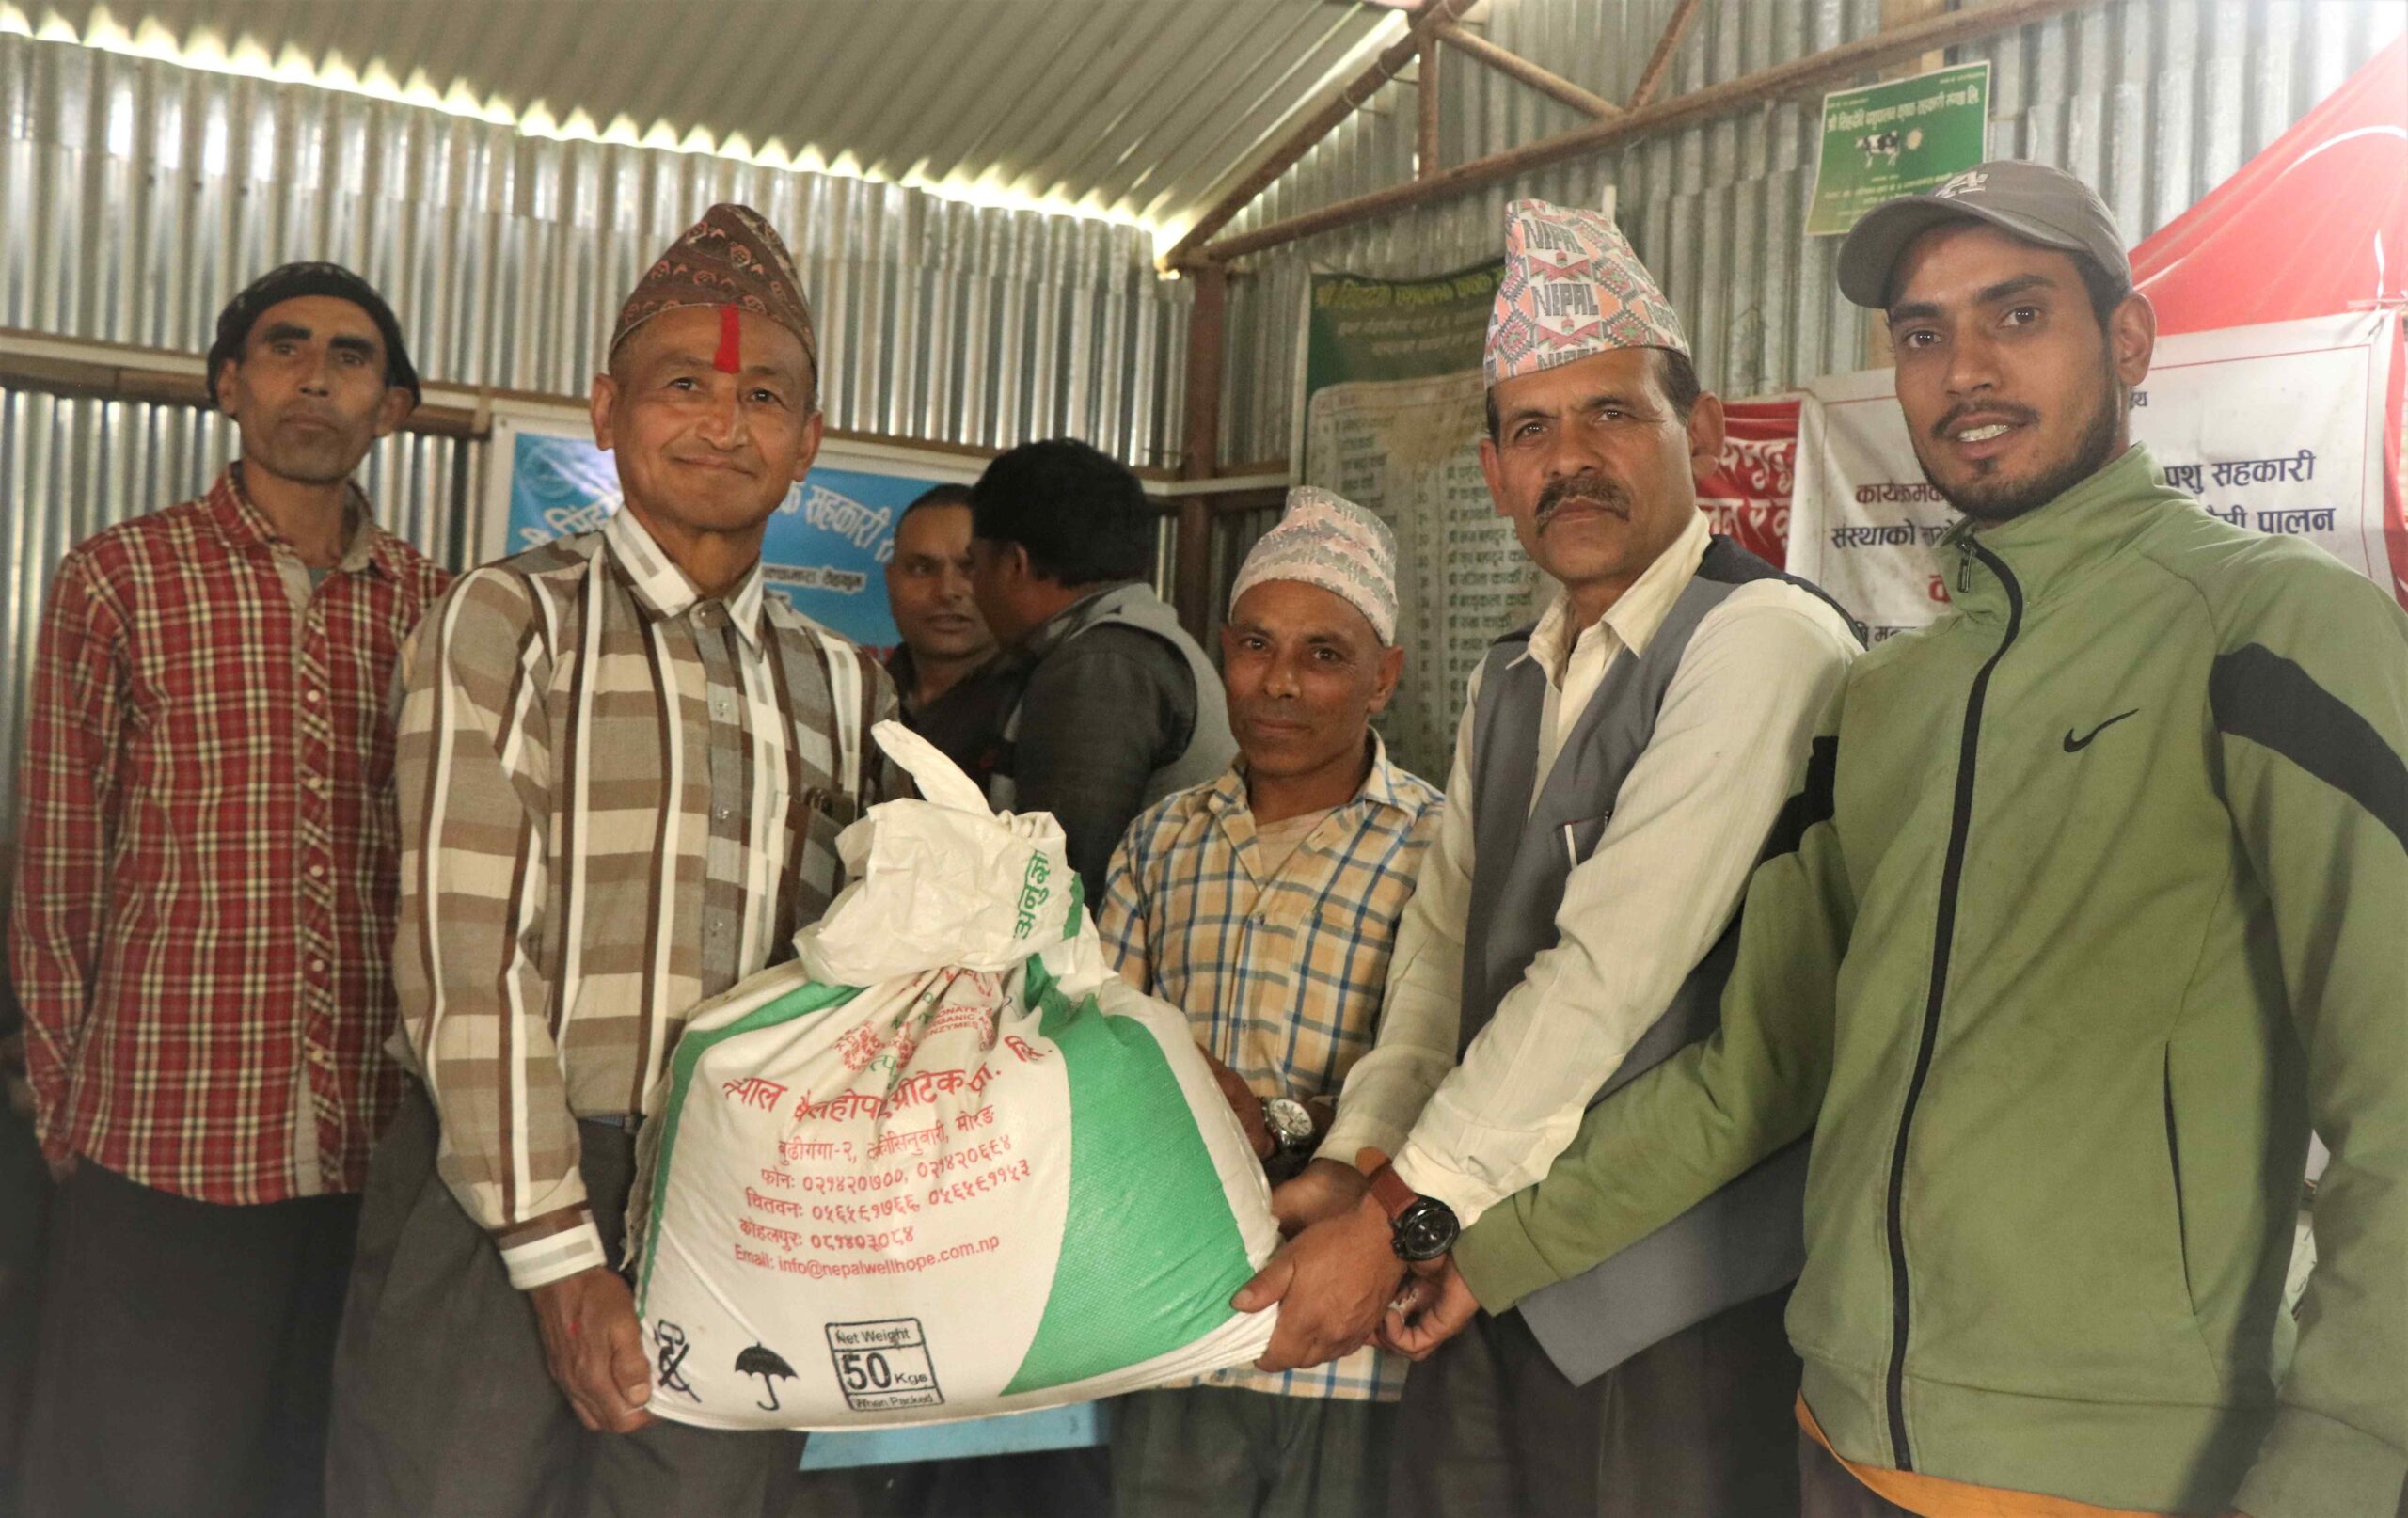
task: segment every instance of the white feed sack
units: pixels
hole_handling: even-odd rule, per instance
[[[997,816],[949,761],[896,723],[874,734],[928,798],[876,806],[838,840],[850,883],[817,925],[797,935],[799,957],[704,1005],[684,1033],[644,1129],[629,1232],[657,1415],[705,1427],[825,1429],[942,1421],[1084,1400],[1253,1361],[1269,1342],[1273,1314],[1237,1315],[1227,1303],[1278,1242],[1263,1174],[1177,1009],[1136,993],[1106,969],[1052,815]]]

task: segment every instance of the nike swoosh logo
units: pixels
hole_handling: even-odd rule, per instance
[[[2069,727],[2063,739],[2064,750],[2067,754],[2077,752],[2085,748],[2105,729],[2137,714],[2136,708],[2114,716],[2099,723],[2087,734],[2078,738]]]

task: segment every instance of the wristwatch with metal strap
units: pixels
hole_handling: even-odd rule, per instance
[[[1275,1159],[1285,1159],[1311,1151],[1315,1138],[1315,1127],[1311,1115],[1302,1102],[1284,1097],[1267,1098],[1262,1104],[1264,1119],[1275,1142]]]

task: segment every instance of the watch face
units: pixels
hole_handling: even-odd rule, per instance
[[[1434,1259],[1450,1252],[1459,1237],[1460,1224],[1450,1207],[1434,1198],[1423,1197],[1417,1200],[1395,1219],[1393,1228],[1395,1253],[1408,1261],[1420,1262]]]
[[[1313,1134],[1313,1125],[1310,1114],[1301,1103],[1286,1098],[1273,1098],[1263,1103],[1265,1121],[1282,1148],[1296,1148],[1309,1144]]]

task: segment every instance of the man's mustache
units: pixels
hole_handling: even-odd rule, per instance
[[[1534,527],[1543,530],[1562,507],[1574,501],[1612,512],[1626,518],[1630,514],[1631,498],[1628,490],[1619,482],[1595,473],[1559,478],[1543,488],[1534,512]]]

